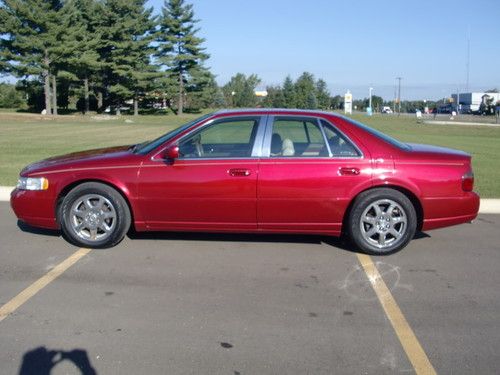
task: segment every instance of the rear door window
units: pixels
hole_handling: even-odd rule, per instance
[[[270,150],[270,157],[329,157],[328,150],[326,145],[322,131],[316,119],[276,117],[273,123]]]

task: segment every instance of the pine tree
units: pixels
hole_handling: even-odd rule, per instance
[[[100,56],[97,50],[101,43],[101,36],[99,28],[100,16],[102,9],[100,3],[93,0],[67,0],[64,10],[67,15],[66,33],[63,39],[64,45],[74,45],[66,52],[72,52],[65,55],[63,68],[67,75],[72,75],[74,80],[80,82],[83,86],[83,95],[84,99],[83,112],[86,113],[90,110],[90,88],[97,79],[101,64],[99,60]]]
[[[316,83],[316,91],[315,95],[317,99],[317,106],[322,109],[328,109],[330,106],[330,94],[328,90],[326,82],[322,79],[318,79]]]
[[[146,0],[104,0],[99,29],[101,36],[101,45],[98,49],[103,70],[103,85],[107,93],[107,101],[115,107],[118,115],[120,112],[120,108],[126,99],[134,99],[134,114],[138,113],[138,99],[152,82],[152,78],[155,74],[154,69],[150,64],[149,57],[152,52],[150,42],[152,42],[155,23],[151,16],[153,8],[145,8]]]
[[[57,104],[56,79],[57,69],[56,65],[61,56],[61,52],[64,47],[61,43],[62,37],[65,31],[62,25],[61,18],[65,15],[60,11],[63,5],[60,0],[3,0],[0,4],[0,35],[4,35],[0,40],[0,68],[19,77],[40,76],[44,83],[45,108],[48,114],[52,112],[57,115]]]
[[[309,91],[307,95],[306,105],[305,108],[308,109],[317,109],[318,107],[318,100],[315,93],[313,91]]]
[[[316,90],[314,77],[311,73],[305,72],[297,79],[295,83],[296,103],[297,108],[306,109],[313,109],[311,108],[315,103],[317,107],[317,100],[315,96],[315,92]]]
[[[202,108],[206,108],[214,106],[215,97],[219,88],[212,73],[206,68],[202,66],[199,66],[192,69],[189,80],[187,82],[185,87],[187,95],[186,96],[187,101],[186,102],[190,108],[197,110]]]
[[[293,81],[290,76],[287,76],[284,81],[283,86],[284,107],[287,108],[295,108],[296,106],[296,96],[295,87]]]
[[[159,22],[159,31],[157,35],[157,41],[158,45],[156,55],[160,63],[168,68],[167,74],[174,77],[177,84],[177,114],[183,114],[186,89],[185,87],[189,80],[195,69],[200,67],[209,56],[202,46],[204,39],[197,36],[199,29],[194,27],[198,21],[194,17],[193,5],[184,3],[184,0],[165,0],[162,10],[162,14]]]

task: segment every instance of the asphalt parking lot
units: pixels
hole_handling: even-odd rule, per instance
[[[348,250],[337,240],[320,237],[187,234],[153,234],[132,236],[113,249],[83,251],[67,243],[56,233],[20,228],[6,201],[0,204],[0,309],[19,304],[11,314],[0,318],[0,373],[5,374],[239,374],[364,374],[415,373],[415,365],[410,356],[425,356],[438,374],[496,374],[500,365],[500,215],[481,215],[474,223],[430,232],[420,236],[400,253],[386,257],[360,257]],[[364,259],[374,263],[394,304],[386,305],[362,265]],[[79,258],[56,278],[37,282],[76,252]],[[401,322],[389,320],[395,304],[416,339],[403,344],[407,332]]]

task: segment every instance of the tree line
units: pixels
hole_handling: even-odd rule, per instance
[[[215,78],[204,64],[209,56],[203,47],[204,39],[199,37],[193,7],[182,0],[165,0],[160,16],[153,15],[153,8],[146,8],[146,0],[1,0],[0,5],[0,73],[7,73],[21,78],[19,85],[28,93],[33,94],[43,86],[43,108],[50,114],[57,114],[60,106],[67,107],[71,95],[83,98],[78,104],[85,113],[93,107],[99,111],[111,105],[118,113],[127,101],[133,100],[134,115],[138,113],[139,101],[159,100],[181,115],[186,106],[200,107],[209,106],[216,91]]]
[[[294,82],[290,76],[286,77],[282,85],[275,85],[267,86],[262,92],[262,97],[256,89],[260,86],[262,81],[257,75],[253,74],[246,76],[241,72],[232,77],[229,82],[222,87],[223,101],[227,107],[263,107],[286,108],[315,109],[327,109],[331,108],[331,99],[326,82],[322,79],[316,80],[313,74],[304,71]]]
[[[338,108],[340,96],[331,98],[325,81],[306,71],[294,81],[289,75],[281,84],[266,87],[267,96],[257,97],[254,90],[263,83],[257,75],[236,74],[222,87],[218,86],[213,75],[205,64],[209,56],[203,45],[204,39],[198,36],[199,30],[192,5],[182,0],[165,0],[160,15],[153,15],[153,9],[146,7],[146,0],[0,0],[0,72],[18,76],[17,89],[25,93],[28,106],[37,110],[45,109],[47,114],[57,114],[60,108],[75,107],[83,112],[100,111],[111,108],[119,114],[122,108],[132,105],[134,114],[138,114],[140,107],[170,108],[179,115],[188,110],[212,107],[271,107],[321,109]],[[20,103],[17,95],[15,100],[3,100],[3,104]],[[5,84],[1,91],[14,94]]]

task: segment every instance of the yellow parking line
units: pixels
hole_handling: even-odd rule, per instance
[[[376,267],[369,256],[364,254],[357,254],[358,259],[362,266],[381,304],[395,331],[405,351],[417,374],[436,374],[436,372],[419,342],[410,326],[401,311],[399,307],[382,278]]]
[[[0,322],[6,318],[37,293],[46,286],[57,278],[80,259],[91,251],[90,249],[81,248],[51,270],[17,295],[5,304],[0,307]]]

